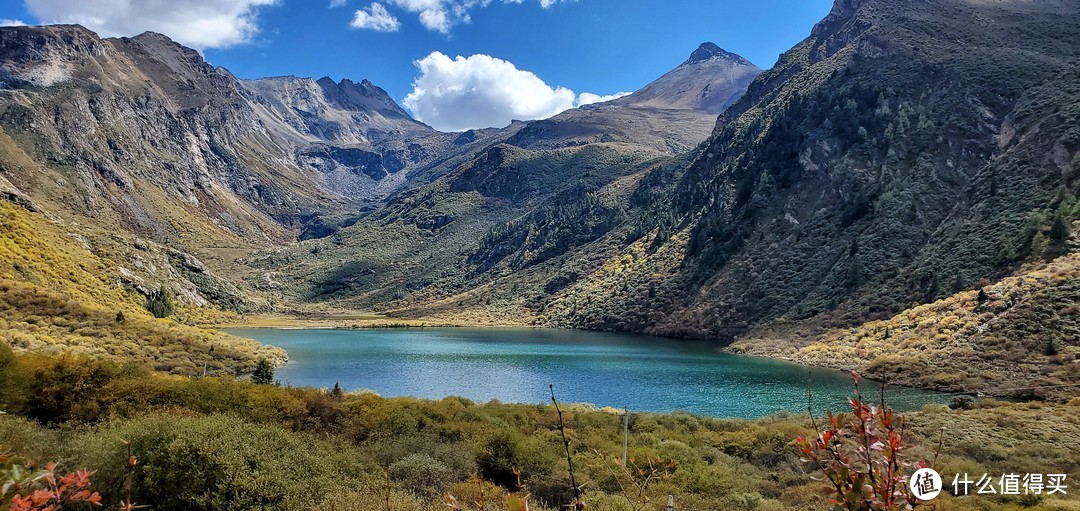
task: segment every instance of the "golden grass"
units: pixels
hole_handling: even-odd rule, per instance
[[[172,319],[154,319],[144,308],[145,297],[130,288],[132,277],[119,269],[126,263],[117,258],[124,250],[120,240],[56,222],[8,203],[0,202],[0,283],[0,339],[15,349],[56,354],[66,353],[142,363],[155,369],[182,374],[232,374],[250,370],[261,357],[280,362],[286,356],[282,350],[211,330],[190,326]],[[175,316],[181,320],[194,321],[228,316],[193,307],[183,307]],[[152,289],[158,287],[145,282]]]
[[[779,329],[764,329],[733,344],[733,349],[742,353],[783,358],[813,365],[863,371],[869,376],[901,384],[955,391],[972,391],[1001,396],[1034,396],[1066,399],[1080,394],[1080,310],[1080,256],[1074,253],[1046,262],[1031,263],[1015,275],[983,288],[984,297],[981,303],[978,290],[966,291],[932,303],[914,307],[886,320],[869,322],[855,328],[830,330],[811,334]]]

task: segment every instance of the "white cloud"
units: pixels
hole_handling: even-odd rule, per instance
[[[331,0],[329,7],[332,8],[342,7],[346,5],[347,4],[347,0]]]
[[[468,12],[475,7],[485,7],[495,0],[389,0],[390,4],[407,12],[417,14],[422,25],[427,29],[447,34],[452,26],[461,23],[468,23],[472,20]],[[548,8],[557,3],[572,0],[538,0],[542,8]],[[526,0],[501,0],[505,3],[521,4]]]
[[[579,98],[572,90],[562,87],[551,87],[533,73],[519,69],[511,62],[481,54],[452,59],[441,52],[433,52],[416,63],[421,75],[413,82],[413,91],[407,95],[403,103],[417,119],[441,131],[463,131],[469,129],[506,126],[513,120],[530,120],[547,118],[582,104],[613,99],[625,94],[606,96],[584,93]]]
[[[0,27],[11,27],[26,26],[26,23],[20,20],[16,19],[0,19]]]
[[[160,32],[183,44],[199,49],[222,48],[250,42],[259,31],[257,16],[260,7],[278,4],[278,0],[26,0],[26,5],[33,15],[46,23],[73,23],[80,24],[105,36],[132,36],[147,31]]]
[[[600,103],[614,100],[632,94],[629,92],[621,92],[610,95],[601,95],[585,92],[580,94],[577,101],[577,106],[583,106],[591,104]]]
[[[363,29],[367,29],[380,32],[395,32],[399,30],[400,26],[399,20],[388,12],[384,6],[377,2],[372,4],[367,8],[356,11],[354,18],[350,24],[354,28]]]

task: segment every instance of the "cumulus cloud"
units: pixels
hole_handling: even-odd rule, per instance
[[[584,93],[579,97],[571,90],[564,87],[551,87],[532,72],[519,69],[511,62],[481,54],[466,57],[458,56],[453,59],[440,52],[434,52],[416,62],[421,74],[413,83],[413,91],[406,96],[404,104],[417,119],[441,131],[463,131],[469,129],[506,126],[513,120],[544,119],[582,104],[612,99],[621,95],[606,96]]]
[[[374,30],[380,32],[395,32],[399,30],[400,26],[399,20],[388,12],[384,6],[377,2],[372,4],[367,8],[356,11],[353,21],[349,24],[354,28]]]
[[[342,7],[346,5],[347,4],[347,0],[331,0],[329,7],[332,8]]]
[[[601,95],[585,92],[580,94],[577,101],[577,106],[582,106],[610,101],[630,95],[630,92],[621,92],[610,95]]]
[[[425,28],[446,34],[454,24],[467,23],[471,21],[469,11],[476,7],[485,7],[495,0],[389,0],[389,4],[410,13],[417,14],[420,22]],[[571,0],[539,0],[540,5],[546,9],[557,3]],[[501,0],[505,3],[521,4],[526,0]]]
[[[223,48],[250,42],[259,30],[257,16],[259,7],[277,4],[278,0],[26,0],[26,5],[32,14],[46,23],[69,23],[80,24],[105,36],[131,36],[147,31],[160,32],[183,44],[199,49]]]
[[[11,27],[26,26],[26,23],[20,20],[16,19],[0,19],[0,27]]]

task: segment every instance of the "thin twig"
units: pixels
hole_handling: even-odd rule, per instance
[[[939,434],[939,442],[936,450],[935,451],[934,457],[932,465],[936,467],[938,458],[943,447],[944,439],[944,432],[946,428],[945,426],[941,426]]]
[[[388,468],[384,470],[386,477],[386,511],[392,511],[391,504],[391,478],[390,473]]]
[[[577,507],[581,500],[580,489],[576,482],[570,449],[570,442],[566,437],[564,420],[559,404],[555,397],[553,390],[553,384],[549,384],[549,389],[551,393],[551,398],[556,408],[559,420],[559,428],[565,448],[568,465],[570,482],[574,495],[573,509]]]

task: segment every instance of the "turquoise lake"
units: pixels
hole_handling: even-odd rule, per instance
[[[276,377],[283,385],[330,388],[337,382],[348,391],[368,389],[387,397],[410,396],[433,399],[459,395],[477,402],[539,403],[550,401],[548,385],[555,384],[556,398],[565,403],[584,402],[636,411],[666,412],[683,411],[714,417],[756,418],[780,411],[805,413],[807,384],[813,389],[815,409],[842,409],[853,388],[847,372],[808,367],[776,360],[727,354],[707,344],[631,335],[564,330],[526,329],[429,329],[370,330],[232,329],[227,332],[285,348],[291,360],[277,370]],[[918,409],[927,404],[948,402],[948,395],[914,389],[890,388],[886,394],[892,407],[902,410]],[[864,381],[863,392],[878,396],[878,385]]]

